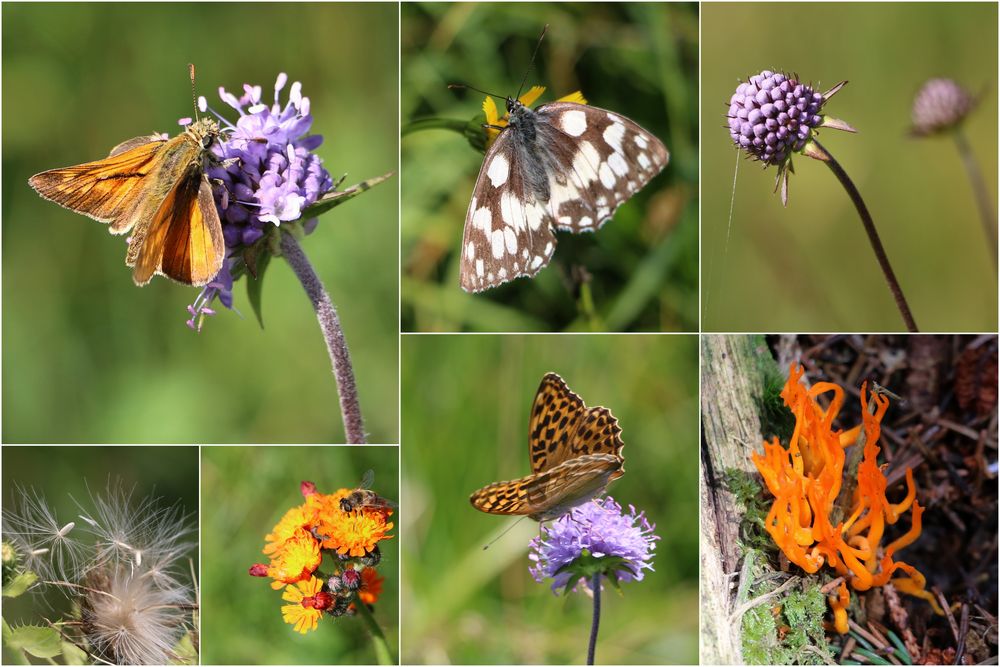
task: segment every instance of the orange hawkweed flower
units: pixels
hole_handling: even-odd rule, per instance
[[[379,541],[394,537],[387,534],[395,525],[387,520],[393,511],[386,509],[361,508],[346,513],[339,508],[339,501],[351,493],[349,489],[342,489],[336,493],[328,496],[330,504],[337,508],[320,514],[316,528],[317,533],[326,538],[322,543],[322,548],[335,550],[341,555],[356,557],[363,556],[372,551]]]
[[[314,599],[320,593],[323,584],[321,580],[311,576],[308,580],[300,581],[293,585],[286,588],[282,596],[284,600],[293,603],[282,606],[282,615],[285,622],[294,625],[294,630],[302,634],[316,629],[319,619],[323,614],[322,610],[316,608],[313,604],[305,605],[304,601]]]
[[[357,594],[361,602],[367,604],[374,604],[377,600],[382,591],[385,578],[380,576],[374,568],[369,567],[361,570],[361,583]]]
[[[263,550],[264,554],[271,555],[280,549],[286,541],[290,539],[298,530],[308,526],[310,519],[303,506],[289,509],[265,538],[266,544]]]
[[[931,594],[924,590],[925,578],[909,564],[893,561],[894,554],[917,539],[920,533],[922,509],[915,501],[916,493],[912,470],[906,470],[907,494],[901,502],[893,504],[886,497],[887,479],[877,461],[882,420],[889,405],[889,398],[879,393],[872,395],[876,413],[869,414],[866,382],[861,388],[862,425],[847,431],[834,430],[832,425],[843,403],[844,391],[838,385],[826,382],[816,383],[808,390],[799,381],[804,371],[793,364],[781,396],[795,417],[795,427],[787,449],[776,438],[764,444],[764,454],[752,453],[751,457],[774,499],[765,523],[766,530],[789,560],[810,574],[815,573],[825,564],[844,577],[853,589],[861,591],[891,583],[899,590],[928,600],[938,614],[943,613]],[[865,438],[863,458],[859,464],[850,517],[844,522],[834,519],[836,502],[841,490],[846,457],[843,449],[855,443],[863,428]],[[848,632],[846,610],[849,600],[849,592],[845,583],[836,596],[829,597],[838,633]],[[886,525],[894,524],[907,510],[911,510],[911,529],[885,548],[881,559],[879,553]],[[831,394],[828,407],[823,408],[817,399],[822,394]],[[910,576],[889,579],[896,570],[902,570]]]
[[[296,530],[290,538],[285,541],[280,549],[273,557],[267,574],[275,580],[272,584],[272,588],[278,589],[287,584],[295,583],[309,578],[314,571],[319,567],[322,559],[318,542],[309,531],[301,528]]]

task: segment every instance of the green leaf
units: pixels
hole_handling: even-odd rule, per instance
[[[22,650],[38,658],[50,658],[60,655],[62,651],[60,634],[55,628],[31,625],[26,625],[12,629],[6,640],[9,647],[16,650]]]
[[[264,328],[262,313],[262,289],[264,273],[270,261],[271,253],[265,250],[260,253],[256,260],[256,277],[252,274],[248,272],[247,277],[247,289],[248,299],[262,329]]]
[[[394,175],[394,171],[384,175],[367,180],[339,191],[332,191],[327,193],[317,201],[301,212],[301,219],[308,219],[322,214],[358,195],[374,186],[387,180]]]
[[[198,664],[198,655],[196,650],[191,632],[187,632],[175,646],[173,650],[175,656],[174,664],[193,665]]]
[[[33,584],[38,580],[38,576],[34,572],[26,571],[15,576],[7,585],[3,586],[2,593],[4,597],[16,598],[22,594]]]
[[[69,641],[63,640],[62,645],[63,662],[68,665],[85,665],[91,662],[85,651],[78,646]]]

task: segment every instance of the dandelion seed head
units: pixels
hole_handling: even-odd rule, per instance
[[[70,579],[78,575],[84,547],[74,530],[75,522],[64,523],[58,520],[53,509],[34,488],[15,487],[12,504],[3,510],[2,533],[24,557],[24,567],[36,573],[43,579]]]
[[[17,553],[24,569],[34,570],[43,580],[73,598],[80,610],[79,640],[99,662],[136,665],[169,663],[176,659],[173,649],[193,625],[194,592],[184,572],[191,547],[194,530],[188,517],[179,506],[163,506],[157,497],[136,498],[133,488],[126,488],[120,483],[109,483],[105,492],[91,495],[88,508],[78,502],[80,522],[60,522],[41,496],[32,490],[18,489],[14,503],[3,511],[3,543]]]

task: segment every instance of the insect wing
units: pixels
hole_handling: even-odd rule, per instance
[[[461,261],[460,282],[463,289],[470,292],[482,291],[521,276],[534,276],[546,265],[554,252],[555,240],[551,221],[544,203],[537,201],[526,181],[520,153],[516,146],[516,131],[509,129],[503,131],[488,151],[478,176],[464,226]]]
[[[122,150],[126,145],[139,142],[141,138],[133,139],[118,146],[107,159],[43,172],[30,177],[29,183],[42,197],[64,207],[110,225],[111,234],[121,234],[130,231],[136,221],[135,213],[143,204],[149,184],[146,178],[158,168],[166,141],[147,137],[145,141]]]

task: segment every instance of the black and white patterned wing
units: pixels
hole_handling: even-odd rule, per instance
[[[632,121],[620,115],[596,107],[570,102],[556,102],[539,106],[535,111],[539,151],[548,151],[550,196],[548,210],[557,228],[578,233],[598,229],[611,218],[617,208],[643,187],[669,163],[669,152],[660,140]]]
[[[534,276],[548,263],[555,249],[555,238],[546,203],[538,200],[526,181],[522,160],[524,153],[518,142],[517,129],[509,127],[502,131],[488,151],[478,176],[466,217],[463,236],[460,277],[461,288],[469,292],[478,292],[522,276]]]

